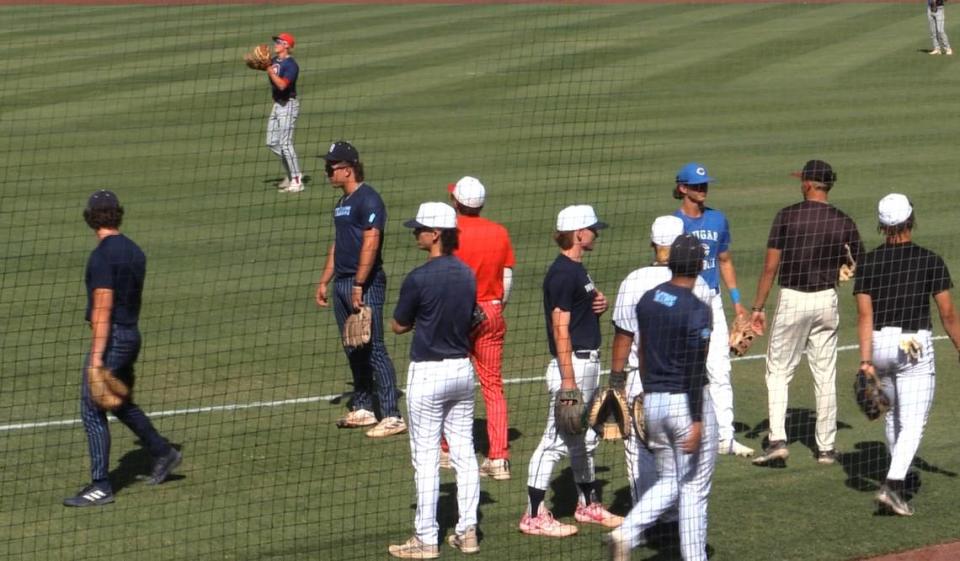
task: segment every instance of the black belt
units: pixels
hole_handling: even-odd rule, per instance
[[[573,354],[576,358],[583,359],[589,359],[593,358],[595,353],[599,352],[595,350],[591,351],[592,350],[580,350],[578,351],[574,351]]]

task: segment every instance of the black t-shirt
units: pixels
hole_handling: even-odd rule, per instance
[[[364,231],[376,227],[380,232],[380,239],[373,267],[370,272],[371,276],[382,268],[382,249],[384,241],[387,215],[384,203],[379,194],[368,184],[362,183],[354,192],[339,199],[334,209],[335,241],[335,276],[339,278],[352,276],[357,272]]]
[[[113,303],[111,323],[133,326],[137,324],[141,306],[141,300],[146,271],[146,257],[140,248],[126,236],[121,234],[105,237],[93,251],[88,260],[85,273],[85,279],[87,294],[87,306],[85,318],[88,323],[92,318],[93,295],[94,289],[109,289],[113,291]]]
[[[696,297],[691,290],[666,282],[646,292],[635,308],[641,337],[645,372],[643,376],[643,386],[645,392],[685,393],[689,396],[690,411],[693,421],[700,421],[702,412],[702,392],[706,382],[706,357],[711,334],[712,310]]]
[[[411,361],[435,361],[446,359],[467,357],[469,352],[472,314],[476,297],[476,283],[473,271],[459,259],[453,256],[439,256],[412,270],[403,281],[393,317],[400,325],[415,326],[414,336],[411,346],[410,355]]]
[[[940,256],[911,242],[899,244],[884,244],[869,252],[858,266],[855,279],[854,294],[870,294],[873,307],[873,327],[877,330],[883,327],[899,327],[907,331],[928,330],[932,328],[930,313],[930,297],[953,287],[947,266]]]
[[[599,349],[601,341],[599,318],[592,310],[592,305],[596,292],[593,282],[582,263],[575,262],[561,253],[549,268],[543,283],[543,300],[549,349],[552,356],[556,357],[557,351],[553,332],[552,313],[555,308],[571,313],[569,333],[574,351]]]
[[[780,287],[807,292],[814,292],[835,287],[838,281],[838,271],[847,259],[845,245],[849,247],[850,255],[857,263],[864,250],[856,225],[846,214],[826,202],[804,201],[779,210],[774,220],[769,235],[767,248],[782,250],[779,277]]]

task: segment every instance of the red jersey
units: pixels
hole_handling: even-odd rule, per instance
[[[474,271],[477,283],[477,301],[502,300],[504,295],[503,278],[503,268],[514,268],[515,258],[508,232],[504,226],[479,216],[457,215],[457,225],[459,232],[459,248],[454,253]]]

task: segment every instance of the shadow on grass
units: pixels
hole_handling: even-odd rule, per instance
[[[457,487],[454,482],[441,483],[439,488],[440,492],[437,508],[437,518],[439,529],[440,543],[443,543],[448,532],[454,533],[458,518]],[[479,498],[479,505],[482,506],[496,503],[488,492],[481,490]],[[478,531],[482,540],[483,533],[481,524],[483,519],[482,508],[478,508],[477,516],[478,520]],[[415,510],[416,505],[412,506]]]
[[[810,449],[812,455],[816,455],[818,448],[816,442],[816,412],[803,408],[789,408],[786,414],[786,431],[788,444],[798,442]],[[749,438],[756,438],[769,431],[769,419],[765,419],[745,434]],[[838,431],[853,428],[848,424],[838,420],[837,425]],[[769,443],[768,438],[764,437],[762,446],[767,447]],[[777,467],[772,462],[771,467]]]
[[[142,481],[149,477],[155,460],[139,440],[135,442],[138,447],[125,453],[119,460],[117,467],[108,474],[114,493],[118,492],[129,485]],[[175,481],[186,478],[182,475],[171,474],[165,482]],[[182,451],[182,445],[172,444],[175,449]]]
[[[487,429],[487,422],[486,418],[475,418],[473,426],[474,447],[476,452],[487,458],[489,451],[489,441]],[[523,435],[520,431],[514,428],[508,428],[507,439],[509,443],[517,440]]]
[[[841,454],[839,460],[847,476],[846,485],[852,489],[862,492],[876,492],[885,479],[891,462],[885,443],[878,441],[865,441],[855,444],[852,451]],[[922,484],[919,472],[938,474],[953,478],[957,477],[957,473],[931,464],[920,457],[915,457],[905,480],[905,495],[908,500],[918,492]]]

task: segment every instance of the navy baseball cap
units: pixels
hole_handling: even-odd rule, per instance
[[[355,147],[346,141],[340,140],[331,144],[324,158],[327,162],[342,162],[355,163],[359,162],[359,154]]]
[[[836,181],[837,175],[832,169],[830,164],[821,160],[808,160],[801,171],[790,174],[801,179],[823,183],[832,183]]]
[[[96,209],[100,209],[119,208],[120,204],[116,194],[108,190],[102,189],[95,192],[88,198],[87,209],[91,210]]]
[[[713,182],[713,178],[709,176],[706,169],[702,164],[696,162],[692,162],[683,166],[677,174],[676,180],[677,184],[694,185]]]
[[[705,257],[705,251],[701,242],[697,237],[690,234],[685,234],[677,237],[671,245],[670,253],[668,261],[668,267],[676,275],[692,277],[697,275],[701,271],[704,257]]]

